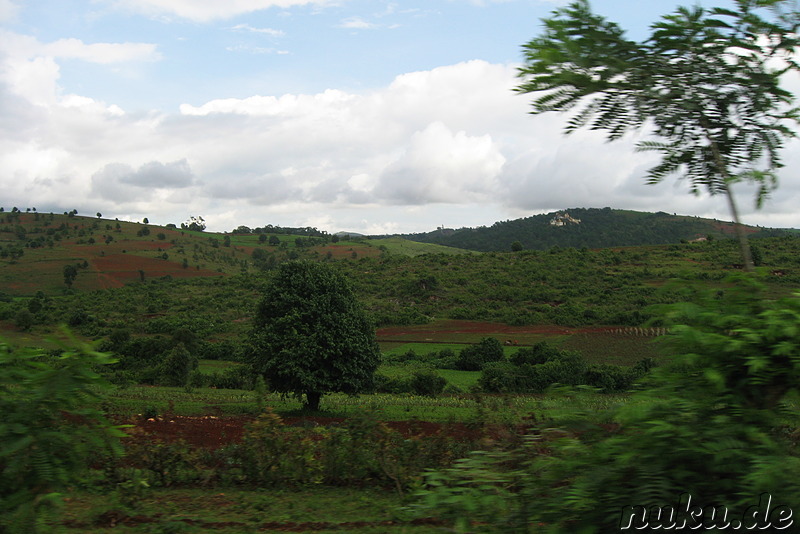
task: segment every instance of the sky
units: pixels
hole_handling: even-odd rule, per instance
[[[0,206],[60,212],[77,209],[80,214],[175,225],[201,215],[212,231],[230,231],[239,226],[311,226],[332,233],[342,231],[376,234],[407,233],[474,226],[577,207],[659,211],[731,220],[723,197],[691,196],[687,183],[672,178],[656,186],[645,185],[645,174],[658,157],[633,151],[638,134],[609,144],[602,133],[583,131],[564,136],[565,114],[530,115],[530,95],[515,94],[522,45],[542,32],[541,20],[565,2],[537,0],[0,0]],[[800,228],[800,152],[794,140],[784,148],[779,188],[761,210],[755,209],[751,190],[736,189],[745,224]],[[626,28],[628,37],[643,39],[650,24],[682,3],[678,0],[593,0],[593,10]],[[785,87],[800,90],[798,79],[790,78]]]

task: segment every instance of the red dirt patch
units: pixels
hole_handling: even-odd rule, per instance
[[[429,325],[402,326],[379,328],[377,332],[377,338],[385,338],[404,335],[438,335],[440,338],[442,334],[496,334],[512,336],[522,334],[553,335],[571,335],[579,333],[585,333],[606,332],[613,329],[612,327],[598,327],[572,328],[550,325],[512,326],[496,323],[481,322],[475,321],[449,320]]]
[[[170,442],[182,440],[191,446],[215,449],[241,441],[246,425],[256,420],[251,416],[216,416],[207,415],[194,417],[186,416],[167,416],[148,419],[135,418],[123,422],[134,426],[127,430],[132,439],[150,441],[156,440]],[[387,425],[407,438],[416,437],[427,437],[443,434],[456,439],[476,439],[487,436],[498,437],[507,429],[498,428],[478,429],[462,423],[441,423],[425,421],[385,421]],[[303,417],[285,417],[282,422],[287,426],[338,426],[346,422],[344,418],[305,416]]]
[[[357,257],[375,257],[380,256],[381,251],[373,247],[361,247],[350,244],[344,245],[330,244],[328,245],[314,247],[313,250],[318,252],[322,255],[326,255],[330,252],[332,258],[340,259],[345,258],[352,258],[353,251],[357,253]]]
[[[140,276],[139,271],[144,271],[146,278],[156,278],[169,275],[175,278],[188,278],[202,276],[223,276],[219,272],[203,269],[198,270],[191,268],[184,269],[180,264],[171,261],[125,254],[112,254],[104,257],[93,258],[93,263],[98,271],[108,277],[122,283],[139,280]]]

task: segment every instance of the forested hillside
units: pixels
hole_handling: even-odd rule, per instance
[[[594,248],[678,243],[704,237],[733,237],[733,226],[729,223],[687,216],[671,215],[663,212],[651,213],[622,210],[586,208],[572,208],[563,211],[495,223],[489,227],[465,228],[454,230],[441,228],[433,232],[404,235],[407,239],[478,251],[510,251],[515,241],[524,249],[541,250],[554,246],[579,248],[583,247]],[[781,235],[786,231],[749,227],[749,233],[755,237]]]

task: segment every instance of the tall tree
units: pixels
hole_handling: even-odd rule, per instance
[[[307,261],[291,261],[282,264],[266,289],[256,311],[252,336],[252,362],[254,370],[265,378],[273,390],[305,399],[306,409],[317,410],[322,395],[329,392],[360,393],[370,388],[380,357],[373,326],[359,304],[345,277],[330,265]]]
[[[608,140],[617,140],[631,130],[649,128],[654,139],[639,143],[638,150],[659,152],[663,159],[648,172],[648,183],[657,183],[675,173],[688,180],[691,192],[698,195],[703,188],[712,195],[724,194],[736,225],[745,267],[752,270],[752,261],[731,186],[742,181],[757,184],[756,203],[759,208],[768,194],[778,186],[775,171],[782,166],[778,154],[786,139],[796,136],[790,125],[797,122],[798,110],[790,107],[795,97],[780,86],[782,74],[799,68],[791,55],[797,45],[798,11],[794,0],[735,0],[735,9],[683,7],[652,25],[650,37],[641,42],[628,40],[619,26],[591,12],[588,0],[578,0],[544,20],[544,33],[524,45],[525,65],[518,72],[523,81],[516,89],[520,93],[541,93],[533,102],[533,113],[576,111],[566,126],[567,133],[583,127],[608,131]]]

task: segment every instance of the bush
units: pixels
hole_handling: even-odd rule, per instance
[[[170,386],[182,386],[187,384],[191,372],[197,368],[198,364],[198,360],[190,354],[183,344],[180,342],[170,350],[162,364],[159,367],[159,376],[158,380],[161,385]]]
[[[510,361],[490,364],[485,366],[478,383],[482,390],[491,393],[541,393],[554,384],[571,385],[586,384],[587,363],[579,352],[573,351],[563,351],[552,347],[542,342],[530,348],[523,348],[510,357]]]
[[[490,362],[500,361],[504,359],[504,353],[503,348],[499,341],[495,338],[483,338],[478,344],[466,347],[460,351],[458,360],[456,363],[457,368],[461,370],[472,371],[478,371],[483,369],[484,365]]]
[[[114,361],[110,356],[82,346],[77,349],[61,349],[56,358],[47,358],[39,349],[12,349],[0,339],[0,468],[0,531],[31,533],[40,531],[37,518],[44,507],[59,503],[62,491],[79,480],[90,463],[105,454],[116,455],[122,454],[118,438],[124,435],[119,428],[112,426],[96,405],[98,396],[109,384],[92,369],[97,366],[104,366]]]
[[[237,366],[226,369],[221,372],[215,371],[211,373],[207,374],[203,377],[203,385],[207,387],[223,389],[235,389],[252,390],[255,384],[255,375],[249,366],[245,365],[237,365]]]
[[[442,393],[447,383],[446,379],[440,376],[433,369],[427,369],[413,372],[410,382],[410,389],[417,395],[424,396],[435,397]]]

